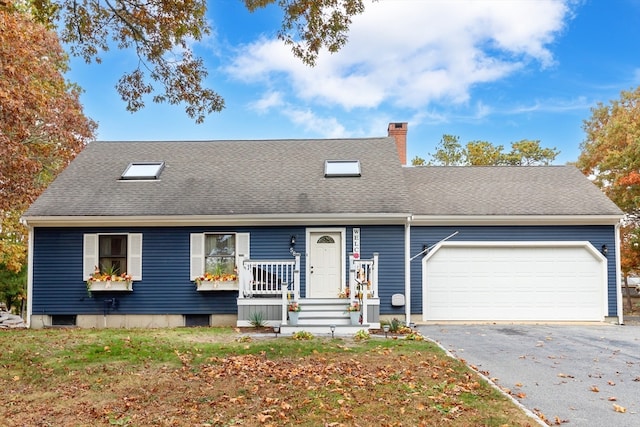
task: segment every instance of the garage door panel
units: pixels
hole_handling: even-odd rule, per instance
[[[424,272],[424,314],[425,320],[576,320],[602,320],[605,306],[603,263],[584,246],[555,247],[551,245],[506,247],[477,245],[479,246],[442,246],[425,261]]]

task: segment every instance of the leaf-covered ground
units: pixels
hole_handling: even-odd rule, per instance
[[[315,338],[302,342],[287,338],[252,338],[202,329],[194,332],[184,330],[146,331],[26,331],[0,334],[0,346],[5,349],[0,356],[0,382],[4,395],[0,417],[7,426],[62,426],[124,425],[135,426],[290,426],[532,426],[535,422],[461,363],[448,357],[430,342],[376,339],[368,340]]]

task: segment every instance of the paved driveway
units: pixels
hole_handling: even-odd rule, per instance
[[[623,427],[640,426],[640,326],[621,326],[605,324],[591,325],[524,325],[502,324],[480,325],[418,325],[420,332],[436,342],[459,358],[474,366],[502,388],[511,390],[511,394],[524,406],[535,413],[544,415],[550,424],[558,422],[568,426],[610,426]]]

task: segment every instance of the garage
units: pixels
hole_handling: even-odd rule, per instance
[[[443,242],[432,249],[423,260],[423,321],[604,321],[606,302],[606,258],[588,242],[565,242]]]

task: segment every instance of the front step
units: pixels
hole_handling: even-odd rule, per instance
[[[298,314],[298,321],[297,326],[301,326],[306,328],[314,326],[324,326],[328,329],[329,325],[344,326],[351,326],[350,313],[346,311],[350,301],[346,299],[324,299],[314,298],[312,299],[303,299],[298,302],[300,306],[301,310]]]
[[[297,332],[303,331],[311,333],[314,335],[321,335],[330,336],[332,335],[331,326],[330,324],[320,325],[322,324],[316,324],[314,325],[299,325],[295,326],[289,325],[282,325],[280,328],[280,335],[289,336]],[[370,327],[370,325],[366,324],[364,325],[335,325],[335,330],[332,336],[354,336],[358,331],[363,330],[367,331]]]

